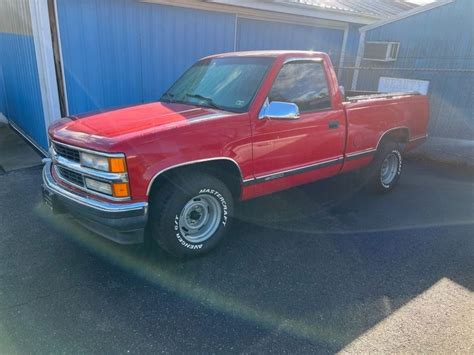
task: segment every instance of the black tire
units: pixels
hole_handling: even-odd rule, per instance
[[[380,147],[376,153],[373,161],[366,170],[365,179],[369,187],[374,191],[378,193],[386,193],[391,191],[397,184],[400,178],[403,166],[403,162],[400,145],[398,143],[391,140],[387,140],[382,142]]]
[[[156,242],[165,251],[177,257],[191,257],[205,254],[217,246],[230,228],[233,212],[233,196],[225,184],[217,178],[202,172],[183,171],[178,175],[173,176],[161,187],[154,191],[150,199],[150,210],[148,226],[149,238]],[[190,226],[194,223],[201,224],[204,220],[209,221],[210,228],[207,239],[201,241],[193,240],[191,235],[186,233],[186,226]],[[199,233],[199,229],[195,229],[193,233]],[[204,223],[203,227],[209,228]],[[196,217],[192,217],[194,212]]]

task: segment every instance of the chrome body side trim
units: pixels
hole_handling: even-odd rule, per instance
[[[371,148],[370,149],[360,150],[362,151],[357,151],[346,154],[346,160],[352,160],[361,158],[369,156],[371,156],[375,153],[377,149]]]
[[[314,170],[336,165],[344,160],[343,155],[338,157],[315,163],[292,169],[290,169],[270,174],[257,177],[253,179],[248,179],[244,181],[244,186],[252,185],[253,184],[271,181],[271,180],[286,177],[297,174],[308,172]]]
[[[414,142],[418,140],[420,140],[428,138],[428,134],[424,134],[426,135],[423,135],[411,138],[410,140],[409,138],[409,143]]]
[[[150,192],[153,184],[157,177],[165,172],[173,169],[176,168],[190,165],[202,163],[211,161],[224,160],[230,161],[235,164],[239,171],[241,179],[242,181],[242,172],[239,165],[238,164],[234,159],[227,157],[214,157],[212,158],[211,158],[195,160],[174,165],[171,166],[159,171],[160,172],[156,173],[150,181],[148,185],[147,191],[147,195],[148,197]]]
[[[73,202],[93,209],[98,211],[114,213],[121,213],[135,211],[143,212],[143,214],[147,214],[148,202],[119,203],[115,203],[96,200],[86,196],[81,196],[66,189],[59,185],[54,179],[51,173],[52,162],[45,159],[45,164],[43,170],[43,182],[46,189],[67,199]]]

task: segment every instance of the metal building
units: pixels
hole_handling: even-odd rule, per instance
[[[353,70],[341,68],[354,66],[359,39],[358,28],[414,7],[397,0],[367,0],[363,3],[351,0],[278,0],[258,1],[210,0],[0,0],[0,112],[6,116],[13,126],[41,149],[47,149],[47,126],[60,117],[156,100],[184,70],[199,58],[213,53],[255,49],[297,49],[325,51],[329,53],[343,83],[349,85]]]
[[[474,140],[474,119],[473,114],[474,92],[474,28],[472,19],[474,14],[474,0],[443,0],[429,5],[411,10],[401,15],[360,28],[361,36],[356,66],[360,69],[356,70],[352,87],[362,90],[409,90],[426,91],[430,98],[431,110],[430,135],[444,138],[467,139]]]

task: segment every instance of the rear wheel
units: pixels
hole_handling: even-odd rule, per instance
[[[175,176],[165,185],[152,194],[151,199],[149,226],[150,235],[148,237],[153,239],[164,250],[178,257],[195,256],[203,254],[214,248],[224,237],[230,226],[231,217],[233,212],[233,199],[229,190],[223,182],[212,176],[204,173],[195,172],[179,176]]]
[[[369,186],[378,192],[382,193],[391,191],[395,187],[398,182],[402,172],[403,162],[400,145],[393,141],[388,140],[382,144],[382,145],[376,153],[374,160],[367,170],[367,175]]]

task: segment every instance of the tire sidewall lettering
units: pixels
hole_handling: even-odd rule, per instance
[[[181,233],[179,229],[179,215],[175,215],[174,225],[175,235],[179,243],[183,246],[189,249],[196,250],[203,248],[203,244],[193,244],[186,241],[184,239],[181,235]]]
[[[214,189],[208,188],[202,188],[199,190],[199,194],[206,194],[211,195],[217,198],[220,203],[222,207],[222,211],[221,224],[223,227],[227,227],[228,217],[228,205],[226,200],[224,196],[218,191]],[[188,249],[194,250],[198,250],[204,248],[204,243],[196,244],[191,243],[185,240],[181,234],[179,226],[179,214],[175,215],[173,230],[174,229],[175,236],[179,243],[184,247]],[[212,236],[208,241],[212,240],[213,238]],[[217,228],[216,234],[219,230]]]
[[[207,194],[215,196],[221,204],[223,209],[222,218],[221,224],[225,227],[227,225],[228,217],[228,206],[226,201],[224,197],[221,193],[216,190],[207,188],[204,188],[200,189],[199,194]]]

